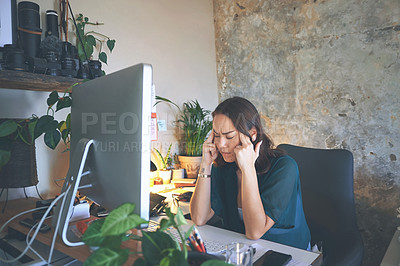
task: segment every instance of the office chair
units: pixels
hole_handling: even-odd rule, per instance
[[[338,265],[342,266],[347,265],[361,265],[363,254],[363,242],[357,226],[354,201],[353,184],[353,156],[351,152],[347,150],[339,149],[329,150],[308,148],[285,144],[281,144],[277,147],[289,153],[287,154],[297,161],[299,169],[304,212],[311,234],[311,247],[318,241],[322,241],[323,251],[323,265]]]

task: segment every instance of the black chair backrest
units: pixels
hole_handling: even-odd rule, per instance
[[[298,163],[302,191],[303,205],[305,216],[311,232],[312,244],[316,241],[325,241],[332,238],[336,234],[342,235],[350,231],[357,230],[354,201],[353,182],[353,156],[350,151],[339,149],[334,149],[330,150],[307,148],[286,144],[282,144],[277,147],[285,151]]]

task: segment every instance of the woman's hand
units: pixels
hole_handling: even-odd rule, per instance
[[[254,167],[256,161],[259,155],[260,147],[262,143],[262,141],[258,142],[253,149],[253,144],[250,140],[250,137],[247,136],[240,132],[239,131],[239,135],[241,144],[237,146],[234,150],[234,151],[236,155],[236,160],[239,168],[241,169],[242,173],[247,169],[249,169],[249,167]]]
[[[202,163],[204,167],[209,166],[210,166],[217,157],[218,156],[218,152],[215,144],[214,143],[214,134],[213,129],[205,142],[203,143],[202,152]]]

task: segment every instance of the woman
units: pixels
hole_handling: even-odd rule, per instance
[[[222,218],[224,228],[245,234],[248,239],[265,239],[304,249],[308,249],[310,238],[310,233],[305,219],[302,205],[299,174],[296,162],[282,152],[273,148],[272,142],[264,132],[262,128],[260,116],[253,104],[244,98],[234,97],[226,100],[219,104],[213,113],[213,129],[203,146],[203,155],[199,175],[194,193],[190,203],[190,211],[193,222],[197,225],[203,225],[215,215]]]

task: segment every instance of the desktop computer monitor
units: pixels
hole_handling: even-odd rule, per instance
[[[65,193],[65,202],[57,204],[52,223],[54,228],[59,223],[58,231],[66,245],[73,246],[84,244],[69,233],[68,224],[70,219],[77,190],[105,208],[111,210],[126,202],[132,202],[136,204],[135,213],[139,214],[143,219],[149,220],[150,170],[150,159],[151,141],[150,143],[152,71],[151,65],[139,64],[84,83],[74,87],[72,91],[71,122],[70,165],[67,177],[61,190]]]

